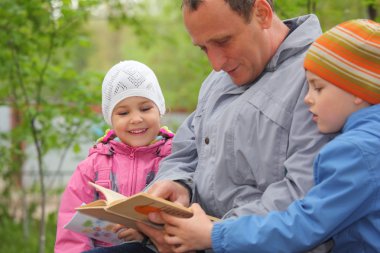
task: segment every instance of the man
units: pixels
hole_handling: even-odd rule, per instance
[[[312,15],[297,18],[283,22],[273,12],[272,1],[258,0],[254,1],[218,0],[207,0],[201,1],[183,0],[184,23],[191,37],[193,44],[201,48],[206,54],[214,70],[204,82],[200,91],[197,108],[180,127],[174,140],[172,155],[162,161],[155,183],[149,190],[150,193],[187,205],[190,201],[189,188],[193,202],[198,202],[208,214],[223,218],[248,214],[265,214],[270,210],[284,210],[293,201],[302,197],[313,184],[312,162],[317,151],[329,140],[318,133],[316,126],[309,120],[310,114],[303,100],[307,90],[307,84],[303,67],[304,54],[310,45],[321,33],[320,25],[316,17]],[[141,228],[157,246],[161,241],[160,232],[142,225]]]
[[[160,163],[160,169],[155,182],[148,191],[153,194],[187,206],[191,202],[198,202],[209,215],[224,218],[249,214],[265,214],[272,210],[285,210],[291,202],[304,196],[313,184],[312,162],[319,149],[329,140],[318,132],[316,126],[309,118],[310,114],[303,100],[308,88],[303,67],[304,54],[310,45],[322,32],[316,16],[309,15],[282,22],[273,11],[273,4],[271,0],[183,0],[183,14],[184,22],[193,43],[204,51],[214,69],[204,82],[200,91],[197,108],[179,128],[173,142],[172,154]],[[176,250],[165,244],[162,231],[140,224],[141,231],[147,235],[160,252],[172,252]],[[159,222],[159,216],[152,214],[151,219]]]

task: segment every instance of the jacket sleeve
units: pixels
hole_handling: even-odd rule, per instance
[[[374,180],[369,171],[367,161],[360,149],[347,142],[339,142],[321,153],[315,163],[318,172],[316,176],[320,183],[313,187],[303,200],[295,201],[285,212],[271,212],[266,216],[246,216],[239,218],[232,218],[215,224],[212,233],[212,242],[215,252],[248,252],[304,252],[310,249],[346,228],[371,212],[372,201],[377,193]]]
[[[75,208],[79,206],[83,203],[88,203],[94,200],[94,190],[89,187],[87,181],[94,181],[94,175],[91,175],[92,167],[90,158],[88,158],[81,162],[76,169],[71,177],[61,198],[60,208],[59,208],[57,224],[57,230],[55,246],[55,253],[78,253],[92,248],[92,240],[85,236],[63,228],[65,224],[67,224],[76,212]]]
[[[187,184],[191,189],[192,185],[192,180],[194,170],[195,171],[198,159],[194,132],[192,121],[194,116],[194,112],[183,122],[173,139],[172,146],[172,154],[168,156],[160,162],[160,168],[158,173],[154,181],[162,180],[166,179],[173,180],[179,180]]]

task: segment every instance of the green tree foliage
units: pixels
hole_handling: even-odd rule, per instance
[[[93,54],[88,58],[88,68],[102,69],[105,73],[112,65],[122,60],[134,59],[145,63],[153,69],[157,76],[164,93],[167,106],[170,111],[192,111],[196,105],[200,85],[211,69],[203,52],[199,49],[193,46],[189,37],[182,23],[181,1],[163,0],[148,0],[142,1],[130,8],[128,25],[120,27],[116,31],[114,27],[108,26],[106,20],[99,18],[93,19],[89,30],[92,34],[95,41],[94,47],[92,50]],[[98,61],[100,57],[103,61]]]
[[[169,110],[176,111],[192,111],[196,105],[198,93],[202,82],[211,69],[203,52],[192,45],[191,41],[183,25],[180,6],[181,1],[164,0],[0,0],[0,105],[6,105],[11,108],[16,122],[12,131],[0,134],[0,235],[6,242],[0,245],[0,251],[15,252],[42,252],[46,249],[51,253],[55,232],[55,215],[48,216],[47,227],[45,221],[45,204],[49,187],[45,185],[44,176],[48,168],[61,166],[60,160],[55,164],[46,164],[43,157],[54,149],[62,150],[62,160],[68,149],[77,150],[84,136],[93,141],[95,136],[90,136],[89,124],[97,124],[103,121],[94,110],[94,105],[100,105],[100,87],[104,74],[109,68],[120,60],[131,59],[142,61],[151,67],[156,73],[163,89]],[[313,13],[317,14],[324,30],[346,20],[356,18],[371,18],[378,21],[379,0],[275,0],[275,10],[282,19]],[[25,188],[21,180],[26,158],[37,161],[39,174],[39,182],[33,189]],[[15,197],[21,199],[23,213],[22,224],[14,221],[15,215],[10,204]],[[25,147],[33,147],[36,155],[32,157],[25,153]],[[41,210],[39,219],[34,219],[31,215],[36,208]],[[29,203],[27,197],[38,195],[39,202]],[[25,237],[20,244],[14,242],[21,237]],[[34,232],[38,227],[39,235],[37,240]],[[49,241],[45,248],[45,234]]]
[[[193,111],[196,105],[198,92],[202,82],[211,69],[203,52],[192,45],[191,40],[182,22],[181,1],[165,0],[140,0],[138,5],[133,7],[133,21],[123,30],[116,31],[107,41],[113,45],[119,45],[111,48],[112,52],[118,52],[106,66],[102,66],[105,71],[116,62],[125,59],[134,59],[139,60],[147,64],[156,72],[164,93],[168,107],[173,111]],[[369,17],[367,9],[371,3],[377,11],[379,0],[341,0],[337,1],[317,0],[275,0],[275,9],[280,18],[285,19],[310,13],[314,13],[319,17],[323,30],[328,29],[335,25],[348,19]],[[99,58],[95,52],[93,58],[97,63]],[[103,42],[108,43],[103,37]]]
[[[313,13],[319,17],[323,30],[326,30],[346,20],[358,18],[367,18],[375,20],[378,20],[377,14],[370,16],[369,9],[376,13],[380,6],[380,2],[377,0],[341,0],[337,1],[319,0],[275,0],[275,10],[280,17],[284,19],[306,14]]]
[[[3,196],[10,198],[17,196],[24,197],[31,191],[23,187],[21,179],[22,166],[26,156],[23,149],[25,145],[34,147],[36,157],[31,158],[36,160],[38,165],[39,181],[36,187],[40,201],[39,252],[44,252],[45,238],[45,206],[47,189],[44,181],[44,177],[47,166],[57,166],[53,164],[45,164],[43,158],[51,150],[71,147],[78,135],[85,132],[84,126],[89,119],[95,120],[96,116],[91,107],[96,102],[100,101],[98,89],[94,90],[93,83],[99,81],[99,76],[90,73],[78,72],[78,61],[73,53],[79,47],[85,46],[88,42],[80,29],[89,16],[89,8],[96,4],[96,1],[83,1],[83,5],[73,8],[71,1],[15,0],[1,0],[0,8],[0,59],[2,63],[0,69],[0,103],[9,106],[18,120],[11,132],[3,134],[1,144],[4,151],[1,155],[0,175],[4,179]],[[9,209],[1,207],[0,217],[7,217]],[[23,210],[28,210],[29,206],[24,202]],[[24,236],[27,236],[27,223]],[[29,214],[25,214],[23,218],[27,218]],[[0,205],[6,205],[3,201]]]

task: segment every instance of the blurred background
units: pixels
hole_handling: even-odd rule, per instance
[[[0,0],[0,189],[0,252],[14,253],[53,252],[55,237],[55,226],[60,195],[77,164],[87,156],[88,150],[107,128],[101,115],[101,82],[107,70],[117,62],[128,59],[138,60],[150,66],[156,74],[163,90],[168,110],[162,121],[175,131],[187,115],[195,109],[199,87],[210,70],[207,59],[199,49],[193,46],[182,24],[181,13],[181,1],[163,0]],[[345,20],[356,18],[367,18],[379,21],[380,0],[275,0],[275,10],[282,19],[313,13],[317,14],[324,31]]]

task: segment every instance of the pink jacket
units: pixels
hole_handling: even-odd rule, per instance
[[[120,142],[112,140],[107,144],[99,143],[90,149],[88,157],[78,165],[69,182],[62,196],[59,211],[57,225],[57,232],[55,246],[55,253],[66,253],[64,252],[77,253],[94,248],[94,243],[98,246],[109,246],[105,244],[91,239],[85,236],[63,228],[64,225],[71,219],[75,212],[75,208],[79,206],[83,203],[88,203],[98,199],[97,194],[93,188],[88,185],[88,181],[94,182],[108,188],[112,188],[116,191],[124,195],[129,196],[139,192],[151,181],[158,170],[160,161],[165,157],[171,153],[171,149],[172,139],[163,139],[149,146],[133,148]]]

